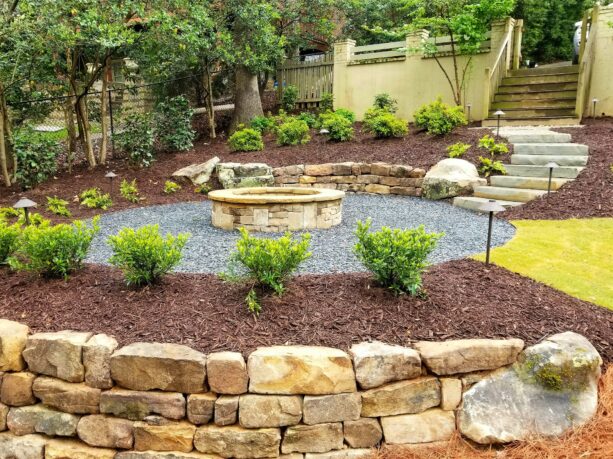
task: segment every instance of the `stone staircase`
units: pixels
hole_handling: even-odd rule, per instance
[[[477,186],[472,197],[456,197],[452,203],[456,206],[476,211],[481,204],[493,199],[506,208],[517,206],[547,194],[549,175],[549,167],[544,166],[552,161],[559,165],[553,169],[551,191],[554,192],[577,177],[587,164],[589,151],[586,145],[575,144],[571,143],[571,135],[540,129],[528,129],[506,128],[501,130],[501,137],[505,137],[514,148],[511,158],[511,164],[505,164],[507,175],[490,177],[490,184],[486,186]]]

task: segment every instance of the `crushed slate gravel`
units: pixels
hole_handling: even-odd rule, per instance
[[[445,232],[435,251],[431,254],[430,261],[434,264],[465,257],[485,251],[488,217],[451,206],[448,202],[433,202],[418,198],[361,194],[347,194],[343,204],[343,224],[330,229],[310,231],[312,256],[303,266],[299,272],[317,274],[365,271],[351,251],[356,241],[354,233],[357,221],[373,218],[372,231],[386,226],[393,228],[414,228],[423,224],[428,232]],[[211,225],[211,202],[206,201],[153,206],[116,212],[103,215],[100,222],[101,231],[93,242],[87,262],[105,263],[111,255],[111,250],[106,241],[110,235],[115,234],[123,227],[140,227],[147,224],[159,224],[161,232],[175,234],[187,231],[191,236],[183,252],[183,259],[176,271],[196,273],[219,273],[226,269],[229,256],[236,246],[238,232],[218,229]],[[502,245],[513,237],[516,229],[505,220],[494,220],[492,246]],[[279,237],[269,233],[255,233],[262,237]]]

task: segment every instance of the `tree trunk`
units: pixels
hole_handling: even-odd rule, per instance
[[[72,174],[72,169],[76,153],[77,137],[75,128],[74,109],[73,111],[74,102],[74,98],[71,94],[66,100],[64,106],[64,116],[68,139],[68,151],[67,160],[68,172]]]
[[[263,111],[259,91],[257,74],[250,72],[247,67],[240,65],[236,67],[235,87],[235,106],[234,113],[230,128],[230,131],[234,131],[240,124],[248,124],[253,117],[258,116],[263,116]]]
[[[3,179],[6,186],[9,187],[11,186],[11,179],[8,168],[7,153],[7,136],[5,135],[4,124],[4,120],[6,116],[3,104],[0,104],[0,167]],[[0,92],[2,89],[0,87]]]
[[[216,138],[216,129],[213,94],[211,74],[209,66],[207,62],[205,70],[205,84],[207,96],[206,97],[206,103],[208,119],[209,127],[209,135],[211,139]]]
[[[108,87],[108,71],[110,67],[110,58],[107,57],[104,68],[102,72],[101,102],[101,133],[102,137],[100,146],[99,157],[99,161],[102,165],[106,164],[108,141],[108,128],[107,109],[109,101],[109,95],[107,91]]]
[[[81,137],[82,146],[89,164],[90,168],[94,168],[97,164],[92,142],[89,122],[87,112],[86,95],[82,95],[78,97],[75,106],[76,114]]]

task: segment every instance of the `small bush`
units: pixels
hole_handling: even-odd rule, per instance
[[[92,208],[106,210],[113,205],[112,200],[109,193],[103,194],[100,189],[96,188],[91,188],[86,190],[79,195],[80,204],[88,208]]]
[[[0,208],[0,223],[5,222],[3,223],[7,223],[10,221],[14,219],[18,219],[22,213],[21,211],[12,207],[3,207],[5,208]]]
[[[115,135],[115,146],[128,155],[131,162],[142,167],[148,167],[155,161],[154,138],[154,131],[151,114],[133,114],[126,117],[122,132]]]
[[[415,125],[426,130],[428,133],[436,135],[445,135],[451,132],[458,126],[467,124],[467,120],[462,107],[458,106],[452,107],[442,102],[442,98],[438,97],[436,101],[430,104],[427,104],[418,109],[414,116],[415,120]]]
[[[390,112],[380,108],[376,109],[369,109],[364,118],[364,131],[373,133],[378,138],[385,138],[396,137],[400,138],[404,136],[408,133],[408,122],[395,116]]]
[[[1,221],[0,222],[0,266],[6,263],[8,258],[15,250],[17,246],[17,242],[20,232],[20,225],[9,225]]]
[[[50,220],[44,218],[41,214],[37,213],[29,213],[29,221],[30,225],[37,226],[41,226],[41,225],[50,223]],[[20,226],[25,226],[27,223],[25,217],[25,212],[20,212],[19,219],[18,217],[17,224]]]
[[[167,194],[173,194],[180,190],[181,190],[182,187],[178,184],[172,181],[166,181],[164,185],[164,193]]]
[[[478,169],[479,173],[487,177],[494,174],[506,175],[506,170],[503,165],[501,161],[494,160],[490,158],[479,156],[479,165]]]
[[[212,189],[210,185],[205,183],[199,186],[195,189],[195,192],[199,194],[208,195],[208,194]]]
[[[422,286],[421,275],[428,265],[427,256],[432,252],[443,233],[427,233],[423,226],[413,229],[403,230],[384,227],[378,232],[369,232],[372,220],[368,219],[366,223],[359,221],[356,233],[359,242],[354,246],[354,252],[363,265],[374,274],[375,278],[382,286],[387,288],[396,294],[408,293],[414,297],[420,293]]]
[[[347,109],[341,108],[340,108],[336,110],[335,109],[334,113],[341,116],[345,118],[353,124],[356,120],[356,116],[355,113]]]
[[[390,113],[396,113],[397,109],[398,109],[397,104],[397,100],[392,98],[388,93],[382,93],[375,96],[374,107],[379,109],[384,110]]]
[[[447,150],[449,158],[459,158],[463,156],[471,147],[471,145],[465,143],[459,142],[454,144],[447,147]]]
[[[323,93],[319,104],[319,110],[322,112],[333,111],[334,99],[334,97],[332,93]]]
[[[37,272],[45,277],[60,278],[66,278],[71,273],[81,267],[83,261],[86,257],[92,240],[99,230],[98,222],[100,217],[93,218],[92,226],[88,227],[84,222],[76,221],[71,224],[64,224],[52,225],[47,221],[39,226],[31,225],[24,228],[18,240],[18,246],[13,256],[9,258],[9,265],[15,269]]]
[[[232,152],[239,152],[260,151],[264,149],[264,145],[261,133],[255,129],[247,128],[243,128],[233,133],[228,140],[228,144]]]
[[[47,180],[55,174],[57,167],[57,158],[61,151],[60,144],[29,128],[24,128],[16,131],[13,135],[12,141],[13,145],[13,151],[17,160],[17,170],[15,174],[16,181],[24,189],[29,189]]]
[[[190,235],[183,232],[175,237],[168,233],[164,238],[160,233],[158,225],[148,225],[136,230],[132,228],[124,228],[117,235],[109,237],[108,242],[114,252],[108,262],[122,270],[127,285],[136,286],[153,284],[160,280],[163,275],[169,272],[178,265],[182,257],[182,251]]]
[[[251,128],[259,132],[263,135],[269,132],[273,129],[275,125],[275,121],[271,117],[261,116],[256,116],[251,120],[250,125]]]
[[[290,112],[294,110],[298,99],[299,94],[297,86],[289,85],[285,87],[282,94],[281,103],[282,108],[287,112]]]
[[[138,189],[136,179],[129,182],[125,179],[120,183],[120,193],[123,198],[130,202],[135,203],[139,202],[140,198]]]
[[[318,122],[317,118],[313,113],[307,112],[301,112],[296,118],[303,121],[307,124],[309,128],[314,128],[317,126]]]
[[[308,143],[310,139],[308,124],[304,121],[297,119],[293,119],[281,125],[280,125],[277,131],[277,145],[300,145]]]
[[[60,198],[56,197],[47,197],[47,210],[51,212],[56,215],[67,217],[71,217],[71,213],[67,207],[69,202]]]
[[[310,237],[308,233],[302,234],[301,239],[297,241],[293,239],[291,234],[287,233],[279,239],[259,238],[250,236],[246,229],[240,228],[241,236],[237,243],[237,250],[230,257],[228,272],[222,275],[224,279],[235,281],[245,281],[253,284],[246,298],[247,306],[252,313],[259,315],[261,308],[255,288],[257,287],[271,290],[278,295],[282,295],[285,290],[284,282],[298,269],[298,267],[312,255],[309,251]]]
[[[183,96],[176,96],[159,103],[156,108],[154,117],[155,123],[155,136],[164,149],[172,151],[186,151],[193,148],[193,142],[196,134],[192,127],[192,121],[193,111],[189,106],[188,100]]]
[[[327,130],[329,138],[335,141],[347,141],[352,139],[354,135],[353,123],[351,122],[345,117],[334,112],[328,112],[320,116],[321,128]]]
[[[490,154],[492,156],[505,154],[509,152],[508,146],[504,143],[496,143],[495,139],[488,135],[486,135],[479,140],[479,147],[487,150]]]

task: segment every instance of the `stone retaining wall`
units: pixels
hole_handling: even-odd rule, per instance
[[[291,186],[323,188],[352,192],[363,192],[379,194],[392,194],[412,196],[421,196],[423,179],[426,174],[425,170],[405,165],[395,165],[384,163],[360,163],[347,162],[339,163],[308,165],[297,165],[281,167],[273,169],[273,174],[275,178],[275,186]]]
[[[469,340],[415,343],[412,347],[392,346],[377,342],[356,344],[347,352],[326,347],[284,346],[260,348],[247,357],[235,352],[219,352],[207,355],[178,344],[136,343],[120,348],[111,336],[73,331],[30,334],[27,326],[0,319],[0,369],[3,373],[0,391],[0,431],[0,457],[26,459],[104,459],[255,458],[282,457],[295,459],[354,458],[367,457],[375,447],[386,444],[417,444],[447,441],[458,428],[462,434],[482,443],[509,441],[522,437],[531,426],[543,426],[539,434],[559,434],[573,425],[584,423],[595,412],[595,388],[601,361],[591,344],[579,335],[564,332],[525,350],[522,340]],[[509,399],[507,395],[512,389],[517,393]]]

